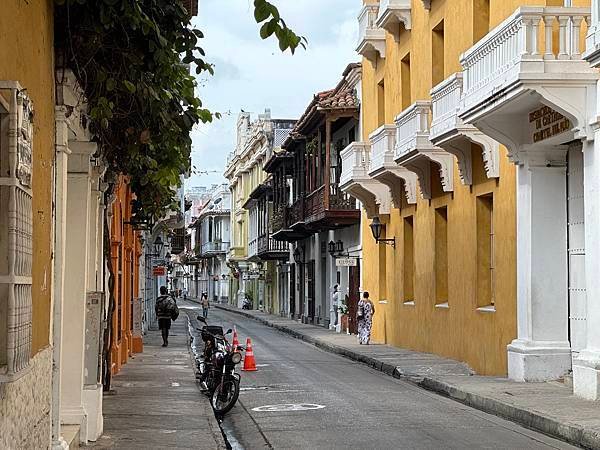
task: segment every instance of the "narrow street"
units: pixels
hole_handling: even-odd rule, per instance
[[[208,323],[223,324],[224,328],[236,326],[242,345],[247,337],[251,337],[258,367],[258,372],[242,372],[242,390],[239,402],[223,421],[222,425],[232,447],[249,449],[268,448],[280,449],[389,448],[431,449],[436,448],[498,448],[509,449],[576,448],[496,417],[489,415],[382,374],[362,365],[323,351],[249,319],[224,311],[211,309]],[[283,407],[270,405],[305,405],[282,412]]]

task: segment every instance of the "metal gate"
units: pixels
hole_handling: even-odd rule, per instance
[[[570,146],[568,153],[567,200],[568,242],[568,276],[569,308],[569,338],[574,356],[586,346],[586,319],[587,315],[586,306],[585,271],[585,244],[584,221],[584,180],[582,144],[578,143]]]

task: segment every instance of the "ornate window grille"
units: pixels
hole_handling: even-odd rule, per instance
[[[26,92],[16,81],[0,81],[0,212],[0,292],[0,382],[8,382],[19,378],[28,369],[31,353],[32,317],[32,192],[31,188],[32,174],[32,157],[33,111],[31,102]]]

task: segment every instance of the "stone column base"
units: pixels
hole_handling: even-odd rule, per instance
[[[87,443],[87,414],[83,406],[79,407],[66,407],[61,404],[61,409],[60,416],[62,425],[79,425],[80,429],[80,442],[84,444]]]
[[[103,434],[103,417],[102,400],[103,390],[102,385],[85,386],[83,392],[83,400],[87,416],[86,428],[85,433],[88,441],[95,441]]]
[[[588,400],[600,400],[600,352],[585,351],[584,349],[573,362],[573,391],[575,395]]]
[[[528,342],[517,339],[507,346],[508,352],[508,377],[513,380],[521,382],[539,382],[558,379],[568,373],[571,368],[571,351],[569,342]]]

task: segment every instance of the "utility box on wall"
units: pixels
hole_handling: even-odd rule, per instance
[[[104,327],[104,316],[103,312],[104,298],[104,292],[88,292],[86,300],[85,349],[85,362],[84,385],[96,385],[100,383],[102,358],[102,347]]]

